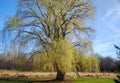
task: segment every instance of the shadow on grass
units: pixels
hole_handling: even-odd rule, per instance
[[[120,83],[120,75],[117,76],[118,79],[114,79],[115,83]]]
[[[0,78],[0,83],[2,82],[3,83],[73,83],[69,81],[62,81],[50,80],[36,79],[22,78]]]

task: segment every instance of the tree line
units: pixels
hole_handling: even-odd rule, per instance
[[[0,69],[14,70],[23,71],[31,71],[46,72],[54,72],[56,71],[54,66],[47,56],[44,56],[44,54],[39,55],[41,54],[35,56],[30,59],[24,54],[21,54],[17,56],[12,54],[8,53],[8,55],[4,56],[6,55],[2,54],[0,56]],[[94,55],[88,56],[83,53],[84,52],[78,51],[80,52],[76,52],[74,56],[75,56],[72,62],[72,71],[75,72],[99,72],[99,59],[95,56]],[[69,65],[67,62],[65,66],[68,65]]]
[[[25,54],[21,54],[18,56],[14,55],[9,53],[9,54],[5,56],[6,55],[2,54],[0,56],[0,69],[12,70],[25,71],[29,71],[46,72],[54,72],[56,71],[54,66],[51,61],[50,61],[48,57],[44,56],[43,54],[39,55],[37,55],[33,58],[29,59],[28,58]],[[74,72],[78,71],[76,72],[120,72],[120,61],[112,58],[110,57],[104,57],[97,54],[89,56],[85,55],[85,53],[84,53],[80,51],[79,50],[78,54],[73,55],[75,56],[73,61],[72,62],[72,71]]]

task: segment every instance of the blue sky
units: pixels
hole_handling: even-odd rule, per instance
[[[95,53],[98,53],[104,56],[110,56],[114,58],[116,58],[116,50],[113,45],[116,44],[120,45],[119,42],[120,44],[120,4],[119,0],[93,0],[95,1],[96,11],[96,17],[94,21],[91,25],[92,26],[96,29],[96,37],[93,41],[94,43],[94,47]]]
[[[94,4],[96,8],[96,15],[94,21],[93,21],[89,23],[88,24],[94,28],[95,28],[96,32],[95,35],[96,35],[94,39],[93,38],[94,49],[95,53],[97,53],[103,56],[110,56],[114,58],[116,58],[116,51],[113,45],[115,44],[120,45],[120,4],[119,0],[94,0]],[[18,0],[0,0],[0,31],[1,31],[4,25],[5,18],[8,16],[12,16],[14,15],[17,8],[17,4]],[[0,39],[1,44],[0,42],[0,49],[2,52],[2,43]]]

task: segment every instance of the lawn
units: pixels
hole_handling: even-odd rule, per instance
[[[87,79],[83,78],[85,79],[78,79],[74,80],[74,82],[72,83],[115,83],[114,80],[115,79],[108,79],[96,78],[85,78]]]
[[[100,78],[102,79],[99,79],[95,78],[97,79],[93,78],[79,79],[76,79],[71,81],[61,82],[51,81],[47,80],[35,79],[21,78],[8,78],[10,79],[6,78],[7,79],[2,78],[4,79],[0,79],[0,83],[115,83],[113,79],[104,79]]]

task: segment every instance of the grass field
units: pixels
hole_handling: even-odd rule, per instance
[[[74,80],[74,82],[72,83],[115,83],[114,80],[115,79],[107,79],[103,78],[105,79],[99,78],[85,78],[87,79],[83,78],[85,79],[78,79]]]
[[[100,79],[94,78],[88,78],[80,79],[76,79],[71,81],[59,82],[46,80],[36,79],[20,78],[8,78],[10,79],[7,78],[5,79],[0,79],[0,83],[115,83],[114,80],[115,79],[106,79],[98,78]]]

